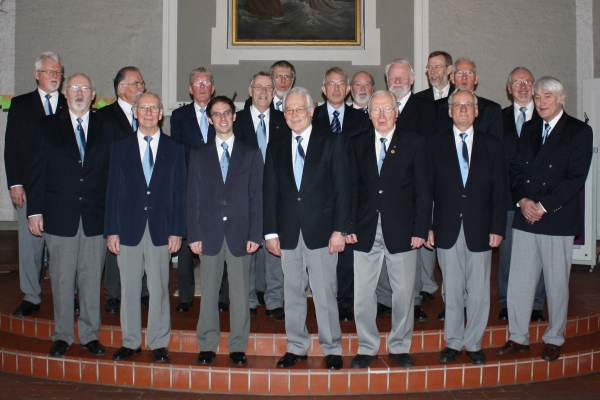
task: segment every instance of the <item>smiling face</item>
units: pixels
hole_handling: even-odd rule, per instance
[[[286,121],[291,130],[297,134],[301,134],[310,126],[311,126],[314,109],[307,104],[306,98],[299,94],[291,92],[293,93],[287,95],[284,109]]]
[[[563,93],[561,97],[555,92],[547,91],[543,88],[534,94],[533,98],[535,103],[536,109],[541,118],[543,118],[545,122],[551,122],[561,111],[567,95]]]
[[[62,81],[62,69],[59,63],[49,57],[47,57],[42,60],[42,66],[40,70],[34,71],[34,76],[38,83],[38,87],[42,90],[47,93],[52,93],[56,91],[59,87]]]
[[[400,62],[395,64],[391,65],[388,71],[387,78],[388,90],[392,92],[396,95],[397,100],[399,101],[407,95],[410,90],[414,82],[414,75],[412,74],[409,66]]]
[[[532,98],[533,78],[530,73],[525,70],[518,70],[511,75],[511,84],[508,85],[508,91],[513,97],[514,102],[521,106],[525,106],[531,102]]]
[[[210,116],[208,116],[208,121],[214,126],[216,134],[218,135],[221,140],[226,140],[233,135],[232,127],[236,117],[236,115],[232,110],[228,103],[217,101],[212,105],[210,112]]]
[[[273,83],[272,79],[268,76],[263,76],[259,75],[254,78],[252,85],[248,89],[250,97],[251,96],[254,107],[262,113],[268,109],[270,105],[273,98]]]
[[[436,55],[438,56],[431,57],[428,61],[428,65],[427,74],[429,81],[433,87],[437,88],[441,90],[446,86],[448,82],[449,76],[452,70],[452,66],[446,66],[446,58],[442,55]]]

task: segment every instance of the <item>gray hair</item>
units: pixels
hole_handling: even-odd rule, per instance
[[[291,89],[284,95],[283,99],[284,109],[286,103],[287,97],[291,94],[295,94],[304,97],[307,103],[307,108],[310,109],[314,107],[314,104],[312,96],[311,96],[309,91],[305,88],[301,87],[295,87]]]
[[[322,86],[326,86],[326,77],[331,73],[335,73],[343,75],[346,79],[346,85],[349,86],[350,84],[350,80],[348,76],[344,70],[336,66],[331,68],[326,71],[323,77],[323,82]]]
[[[394,105],[398,104],[397,103],[397,99],[394,93],[388,90],[377,90],[370,98],[368,104],[368,109],[371,109],[371,103],[373,98],[378,95],[388,95],[392,100]]]
[[[82,73],[75,73],[71,75],[65,80],[66,84],[64,88],[63,87],[63,92],[67,92],[66,91],[69,85],[70,81],[73,77],[77,75],[81,75],[88,79],[90,81],[91,89],[94,90],[95,90],[95,86],[93,80],[86,75]]]
[[[478,105],[478,99],[474,92],[470,90],[465,87],[459,87],[455,89],[453,93],[448,96],[448,106],[451,107],[453,102],[453,96],[458,93],[461,92],[466,92],[470,93],[473,97],[473,101],[474,105]]]
[[[520,67],[520,66],[515,68],[509,73],[507,81],[507,85],[509,85],[509,87],[512,83],[512,75],[517,72],[520,71],[524,71],[528,73],[531,77],[532,81],[535,81],[533,75],[530,70],[525,67]]]
[[[285,68],[290,68],[292,72],[292,79],[295,79],[296,75],[296,72],[294,66],[289,62],[285,60],[281,60],[272,64],[269,70],[269,75],[273,75],[275,66],[276,67]]]
[[[189,74],[189,78],[190,86],[193,85],[193,78],[195,74],[204,73],[209,75],[210,77],[211,85],[215,86],[214,85],[214,81],[212,71],[207,68],[203,67],[199,67],[195,69]]]
[[[534,96],[538,92],[542,90],[553,93],[557,93],[559,98],[564,94],[564,88],[561,82],[557,79],[553,77],[548,76],[544,76],[534,83],[533,90]]]
[[[38,57],[35,62],[35,70],[38,71],[42,68],[42,64],[44,59],[49,58],[53,60],[59,64],[61,68],[61,72],[64,68],[64,67],[61,59],[59,55],[53,52],[42,52]]]
[[[254,81],[256,77],[260,76],[269,77],[271,81],[274,88],[275,86],[275,81],[271,74],[268,73],[264,71],[259,71],[258,73],[254,74],[251,80],[250,84],[251,88],[254,84]]]
[[[163,109],[163,105],[160,97],[158,94],[151,92],[141,92],[137,94],[134,101],[133,107],[137,107],[139,102],[140,97],[143,95],[151,95],[157,98],[159,102],[159,105],[160,109]]]
[[[399,58],[395,59],[390,63],[385,66],[385,71],[386,81],[388,78],[388,74],[389,70],[393,65],[402,64],[403,64],[409,67],[411,76],[415,76],[414,70],[411,64],[408,60]]]
[[[113,80],[114,89],[115,91],[116,97],[120,97],[118,95],[118,87],[125,79],[126,72],[136,72],[141,74],[138,68],[133,66],[128,66],[120,69],[117,74]]]
[[[363,70],[357,72],[352,76],[351,83],[357,75],[361,73],[364,73],[368,75],[371,81],[372,86],[376,85],[375,84],[373,76],[368,72]]]
[[[471,59],[467,57],[460,57],[455,61],[453,70],[453,74],[455,73],[457,69],[457,65],[462,62],[467,62],[472,64],[473,66],[473,71],[475,75],[477,74],[477,70],[476,63]]]

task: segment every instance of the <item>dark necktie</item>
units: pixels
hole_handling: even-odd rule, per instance
[[[280,111],[284,111],[282,109],[282,101],[280,100],[278,101],[277,101],[276,105],[276,109]]]
[[[359,110],[365,113],[367,113],[367,107],[363,107],[359,108]]]
[[[77,132],[77,140],[80,154],[82,162],[82,166],[84,160],[86,147],[86,143],[85,134],[82,125],[82,119],[80,118],[75,119],[78,123],[78,124],[76,128]]]
[[[340,113],[338,112],[340,111],[335,110],[333,113],[333,118],[331,122],[331,131],[334,133],[340,134],[341,132],[341,125],[338,117]]]
[[[265,114],[261,114],[257,117],[259,117],[260,121],[257,127],[256,133],[257,137],[258,145],[262,153],[263,157],[263,161],[265,160],[267,144],[266,135],[266,128],[264,120]]]
[[[143,160],[143,168],[146,181],[148,186],[150,182],[152,176],[154,164],[154,160],[152,150],[150,144],[153,138],[150,136],[144,136],[144,139],[147,143],[147,148]]]
[[[542,145],[544,144],[549,134],[550,129],[550,125],[547,123],[546,122],[545,127],[542,137]]]
[[[45,96],[46,100],[45,105],[45,111],[46,115],[50,115],[54,113],[53,112],[50,101],[51,96],[50,94],[46,94]]]
[[[378,172],[380,175],[381,168],[386,155],[386,144],[387,138],[380,138],[381,143],[379,160],[378,163]]]
[[[220,164],[222,172],[223,181],[225,182],[226,180],[229,165],[230,161],[230,156],[228,150],[229,145],[225,142],[221,142],[221,146],[223,149],[223,153],[220,160]]]
[[[463,186],[466,186],[469,170],[469,158],[468,147],[465,141],[468,135],[468,134],[464,132],[459,134],[462,140],[462,159],[460,163],[461,165],[461,171]]]
[[[300,190],[302,178],[304,164],[305,158],[305,153],[301,144],[303,138],[300,136],[296,136],[297,146],[297,150],[295,159],[294,164],[294,175],[296,184],[298,190]]]

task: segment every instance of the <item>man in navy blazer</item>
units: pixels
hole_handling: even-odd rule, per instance
[[[201,262],[200,268],[202,288],[202,297],[200,315],[196,330],[199,347],[198,364],[213,364],[220,341],[219,317],[217,306],[220,284],[223,274],[224,263],[227,263],[230,292],[230,335],[227,345],[233,365],[241,366],[247,364],[245,352],[247,347],[250,325],[249,294],[249,281],[251,254],[257,251],[262,239],[262,187],[264,164],[260,149],[237,139],[233,131],[233,123],[236,118],[234,105],[231,99],[224,96],[217,96],[208,103],[207,110],[209,121],[215,128],[216,136],[214,140],[191,151],[189,165],[187,198],[189,206],[187,214],[187,232],[191,250],[200,256]]]
[[[185,149],[186,167],[191,149],[199,145],[207,143],[213,139],[215,134],[214,127],[208,123],[206,108],[214,92],[214,81],[212,73],[208,68],[200,67],[193,70],[189,76],[189,91],[194,101],[172,112],[170,122],[171,138],[183,144]],[[187,312],[193,303],[195,288],[193,256],[185,236],[178,257],[178,274],[179,302],[176,307],[177,312]],[[227,302],[227,294],[224,295],[225,306]]]
[[[166,362],[170,357],[167,347],[170,340],[169,268],[170,254],[178,251],[181,245],[181,238],[185,233],[185,192],[186,178],[183,146],[161,132],[158,123],[164,112],[159,96],[150,92],[137,95],[133,111],[139,125],[137,134],[114,143],[111,153],[109,181],[106,199],[107,212],[104,231],[108,249],[117,255],[121,277],[122,291],[121,310],[122,346],[113,356],[114,360],[124,360],[141,351],[142,334],[141,308],[140,297],[143,273],[146,273],[150,298],[146,339],[147,345],[153,352],[155,362]]]

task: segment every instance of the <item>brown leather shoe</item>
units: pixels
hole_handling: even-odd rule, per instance
[[[551,362],[557,360],[560,356],[560,346],[553,345],[551,344],[545,343],[545,347],[541,358],[547,361]]]
[[[508,355],[513,354],[519,351],[520,352],[528,351],[530,349],[529,345],[525,345],[519,344],[511,340],[508,340],[505,345],[496,351],[497,356],[498,355]]]

